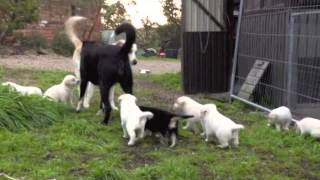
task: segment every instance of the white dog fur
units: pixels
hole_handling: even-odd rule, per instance
[[[72,97],[73,99],[73,90],[80,82],[80,80],[74,76],[72,75],[66,75],[63,80],[60,84],[54,85],[47,90],[44,94],[45,97],[48,97],[53,100],[57,102],[62,102],[66,104],[70,103],[73,107]]]
[[[229,147],[229,143],[231,143],[235,146],[239,146],[239,130],[244,129],[244,125],[234,123],[232,120],[218,112],[216,105],[212,104],[205,104],[201,110],[201,116],[205,129],[206,142],[209,142],[211,137],[215,137],[218,139],[219,143],[218,147],[223,148]]]
[[[75,26],[78,22],[88,19],[80,16],[73,16],[66,21],[65,26],[66,32],[72,43],[74,44],[75,48],[73,55],[73,58],[72,58],[75,69],[75,73],[76,77],[80,79],[80,65],[81,55],[80,55],[83,43],[82,42],[78,37],[75,30]],[[90,102],[92,98],[94,93],[95,85],[90,82],[89,81],[86,91],[83,103],[83,107],[85,108],[89,108],[90,106]],[[115,104],[114,99],[114,92],[115,88],[114,86],[110,89],[109,98],[110,104],[112,109],[114,110],[118,110],[118,108]],[[136,60],[136,56],[137,46],[136,44],[133,44],[132,49],[129,55],[128,54],[130,62],[132,62]],[[112,44],[121,46],[124,44],[125,40],[120,40]],[[77,109],[79,110],[82,108],[80,107]]]
[[[290,109],[284,106],[282,106],[272,110],[268,115],[268,126],[276,125],[275,126],[278,131],[281,131],[281,129],[288,130],[289,130],[290,123],[292,122],[292,115]]]
[[[7,86],[22,94],[23,95],[37,95],[42,96],[42,90],[40,88],[31,86],[22,86],[17,84],[13,82],[6,82],[2,83],[2,86]]]
[[[128,146],[133,146],[137,140],[138,138],[136,137],[142,138],[144,137],[144,133],[145,125],[147,120],[152,118],[153,114],[151,112],[145,111],[147,112],[142,112],[136,104],[136,100],[137,100],[135,96],[128,94],[124,94],[118,97],[118,99],[120,104],[120,109],[121,123],[123,130],[123,137],[126,138],[130,137],[129,138]]]
[[[203,107],[203,105],[197,102],[189,97],[185,96],[182,96],[177,99],[174,104],[173,109],[175,112],[181,115],[187,115],[194,116],[191,118],[189,118],[188,117],[186,126],[183,127],[183,129],[189,129],[193,131],[195,133],[199,133],[199,124],[201,124],[202,129],[200,130],[203,136],[204,127],[201,121],[200,112]]]
[[[320,120],[314,118],[308,117],[306,117],[299,121],[294,120],[296,124],[297,131],[300,132],[301,135],[309,135],[316,138],[320,138]]]

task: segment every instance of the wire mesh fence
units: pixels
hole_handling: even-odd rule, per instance
[[[320,0],[243,0],[240,30],[238,36],[239,39],[237,55],[235,60],[236,70],[233,75],[234,79],[231,90],[234,97],[239,97],[257,105],[270,109],[284,105],[289,107],[296,117],[301,117],[308,116],[320,118]],[[261,62],[267,63],[264,69],[257,69],[257,62]],[[260,77],[255,79],[251,77],[253,73]]]

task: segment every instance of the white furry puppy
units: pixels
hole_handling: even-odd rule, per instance
[[[119,97],[120,109],[121,123],[123,130],[123,137],[126,138],[130,138],[128,145],[130,146],[134,145],[137,139],[138,134],[139,134],[139,138],[143,138],[144,137],[144,133],[145,125],[147,120],[152,118],[153,114],[149,111],[143,112],[140,109],[136,104],[136,100],[137,100],[135,96],[128,94],[124,94]]]
[[[182,128],[185,129],[190,129],[195,133],[199,133],[199,124],[201,124],[202,128],[204,128],[202,123],[201,121],[200,112],[203,107],[203,105],[197,102],[189,97],[185,96],[182,96],[177,99],[174,104],[173,109],[175,112],[181,115],[184,115],[193,116],[192,118],[188,118],[187,121],[187,123],[185,127]],[[204,129],[201,130],[201,131],[202,132]],[[204,135],[203,132],[202,135]]]
[[[70,103],[72,106],[73,104],[72,100],[73,94],[73,90],[80,82],[81,81],[74,76],[72,75],[68,75],[64,77],[63,81],[59,84],[53,86],[48,89],[43,95],[52,99],[57,102]]]
[[[320,120],[314,118],[306,117],[299,121],[294,120],[296,124],[296,128],[298,132],[300,132],[301,135],[309,135],[316,138],[320,138]]]
[[[15,90],[23,95],[38,95],[42,96],[42,90],[40,88],[31,86],[22,86],[17,84],[13,82],[5,82],[1,84],[3,85],[1,86],[7,86],[14,90]]]
[[[229,147],[229,143],[233,143],[234,147],[239,145],[239,130],[244,129],[244,125],[234,123],[232,120],[218,112],[216,105],[212,104],[207,104],[205,105],[204,105],[201,111],[201,117],[205,128],[206,142],[210,141],[210,137],[215,136],[218,140],[220,144],[218,147],[223,148]]]
[[[292,122],[292,115],[290,109],[284,106],[282,106],[272,110],[268,115],[268,116],[269,121],[268,126],[276,125],[275,126],[278,131],[281,131],[281,129],[288,130],[289,130],[290,123]]]

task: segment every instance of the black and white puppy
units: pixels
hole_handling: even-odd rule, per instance
[[[81,81],[80,88],[80,99],[77,107],[77,111],[80,111],[83,106],[84,101],[84,97],[88,83],[90,82],[95,85],[99,85],[101,97],[102,104],[104,111],[104,118],[103,123],[107,124],[109,120],[111,111],[111,107],[109,99],[109,95],[111,87],[115,84],[119,83],[125,93],[132,94],[133,85],[132,72],[128,56],[131,50],[136,38],[136,34],[135,29],[130,23],[124,23],[115,29],[115,34],[117,35],[121,33],[126,33],[126,40],[123,46],[119,47],[118,45],[106,45],[102,43],[92,42],[87,41],[81,42],[79,38],[71,37],[77,39],[78,45],[74,45],[80,50],[80,77]]]
[[[170,147],[174,147],[176,144],[176,140],[178,133],[178,120],[181,118],[190,118],[194,116],[186,116],[180,115],[163,110],[158,108],[143,106],[139,106],[139,108],[143,111],[148,111],[152,113],[153,117],[146,122],[145,126],[145,130],[149,130],[153,133],[159,133],[163,136],[161,137],[167,136],[171,139],[171,143]]]
[[[78,36],[76,30],[76,25],[81,22],[88,19],[84,17],[80,16],[71,16],[65,23],[65,27],[66,33],[73,44],[75,48],[73,55],[73,62],[75,70],[74,72],[75,72],[76,77],[80,79],[80,72],[81,52],[83,44],[83,43],[79,37]],[[90,102],[94,94],[95,85],[90,82],[89,81],[86,91],[84,99],[83,107],[85,108],[89,108],[90,106]],[[137,45],[134,43],[132,46],[131,52],[129,52],[128,57],[131,64],[133,65],[137,64],[136,54],[137,50]],[[118,110],[119,109],[115,106],[114,99],[114,87],[112,87],[110,91],[109,97],[112,109],[114,110]],[[121,39],[111,45],[123,46],[125,44],[125,40]]]

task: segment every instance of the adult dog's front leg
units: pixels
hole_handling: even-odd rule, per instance
[[[82,108],[83,107],[84,97],[85,93],[88,82],[88,81],[83,79],[81,80],[80,89],[80,97],[76,110],[78,113]]]
[[[119,110],[117,106],[115,105],[114,98],[115,89],[115,85],[113,85],[110,90],[109,95],[109,99],[111,106],[112,109],[118,111]]]
[[[93,84],[89,82],[87,87],[86,90],[86,94],[85,92],[83,107],[85,108],[89,108],[90,106],[90,102],[93,96],[94,92],[94,86],[95,88],[94,84]]]
[[[105,112],[104,121],[103,119],[102,123],[107,124],[108,124],[110,118],[111,110],[112,110],[111,107],[109,100],[109,92],[112,85],[100,85],[100,88],[101,98],[103,105],[102,103],[104,114]]]
[[[132,76],[127,77],[126,79],[122,79],[120,82],[120,85],[124,92],[128,94],[133,94],[133,83]]]

